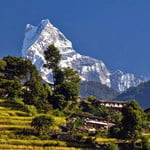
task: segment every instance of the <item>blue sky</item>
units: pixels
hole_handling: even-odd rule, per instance
[[[145,76],[150,78],[150,68],[149,70],[150,62],[150,0],[0,0],[0,58],[9,55],[17,56],[21,56],[21,49],[24,36],[24,32],[26,24],[31,23],[29,24],[38,25],[41,19],[49,19],[53,25],[60,29],[68,39],[72,41],[74,49],[81,54],[90,56],[100,60],[103,60],[109,69],[113,71],[118,69],[127,72]]]

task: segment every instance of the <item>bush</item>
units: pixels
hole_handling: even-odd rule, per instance
[[[109,129],[109,137],[114,138],[122,138],[120,136],[121,132],[120,134],[120,128],[116,126]]]
[[[64,113],[61,111],[57,109],[55,110],[53,110],[52,114],[55,116],[64,116]]]
[[[92,101],[96,100],[96,97],[91,95],[89,96],[88,97],[88,101]]]
[[[83,135],[81,134],[76,134],[72,136],[73,141],[79,142],[83,139]]]
[[[104,129],[106,130],[99,131],[98,134],[100,137],[108,137],[108,129]]]
[[[85,139],[85,144],[88,144],[92,146],[92,147],[96,147],[96,145],[95,138],[89,137]]]
[[[36,135],[35,131],[32,129],[31,129],[24,128],[20,130],[15,132],[16,134],[26,136],[32,135]]]
[[[37,114],[37,110],[35,106],[33,105],[24,105],[26,112],[29,113],[29,116],[33,116]]]
[[[56,109],[63,110],[67,105],[68,102],[66,101],[64,95],[53,95],[52,99],[53,99],[52,103],[55,110]]]
[[[50,116],[42,115],[37,117],[36,117],[32,120],[31,125],[36,131],[39,135],[45,135],[49,133],[50,132],[50,128],[54,123],[54,119]]]

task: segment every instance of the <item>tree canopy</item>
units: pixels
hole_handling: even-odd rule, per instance
[[[73,70],[73,69],[68,67],[66,68],[61,68],[59,67],[59,63],[61,59],[61,55],[59,51],[54,45],[50,45],[47,49],[48,50],[44,51],[44,55],[46,60],[46,64],[44,64],[44,67],[48,67],[47,68],[52,70],[53,76],[53,82],[54,86],[53,97],[49,97],[54,100],[52,102],[55,107],[56,107],[57,105],[60,110],[60,107],[62,110],[62,107],[63,105],[65,107],[67,105],[67,101],[76,100],[79,94],[79,86],[80,78],[77,71]],[[59,106],[58,105],[58,104],[62,105],[62,106]],[[56,103],[57,101],[57,104]]]
[[[53,45],[49,45],[46,51],[44,51],[44,56],[47,62],[45,65],[45,67],[48,67],[46,68],[54,70],[59,67],[58,66],[58,65],[60,61],[61,57],[61,55],[58,49],[52,44]]]
[[[127,105],[124,108],[123,106],[122,113],[123,117],[122,122],[122,137],[124,138],[137,140],[136,139],[140,136],[142,128],[143,117],[144,119],[143,115],[144,115],[143,111],[140,107],[136,101],[129,101]]]
[[[32,70],[32,66],[33,66],[31,62],[28,60],[22,60],[24,59],[20,57],[9,56],[5,57],[4,56],[3,61],[5,61],[6,62],[5,69],[3,69],[3,74],[4,72],[5,78],[12,80],[10,79],[14,79],[15,76],[21,79],[25,78],[27,77],[29,72]]]
[[[50,127],[54,124],[54,120],[51,116],[41,115],[42,116],[38,116],[34,118],[33,119],[31,123],[31,126],[37,131],[39,135],[44,135],[49,133],[50,129]]]
[[[1,95],[9,98],[13,98],[22,97],[24,102],[27,104],[34,105],[38,108],[44,108],[44,107],[48,102],[47,98],[50,93],[52,94],[50,90],[48,87],[42,84],[42,79],[40,74],[37,70],[35,66],[32,64],[30,60],[25,60],[22,58],[20,57],[8,56],[6,57],[5,57],[1,60],[0,61],[1,66],[0,69],[1,76],[0,77],[0,93]]]

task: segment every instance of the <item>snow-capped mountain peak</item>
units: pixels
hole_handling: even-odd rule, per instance
[[[81,55],[78,53],[73,49],[71,41],[68,40],[57,28],[52,25],[48,19],[44,20],[42,20],[38,26],[34,26],[29,24],[27,24],[25,32],[25,37],[23,43],[22,52],[22,56],[26,59],[27,59],[31,60],[33,64],[35,64],[37,68],[41,73],[43,79],[49,82],[51,82],[51,75],[52,75],[51,71],[45,68],[43,68],[43,64],[46,62],[43,53],[50,44],[54,44],[59,50],[62,55],[61,61],[60,63],[60,67],[70,67],[78,71],[82,80],[87,81],[96,81],[101,82],[101,83],[113,88],[118,91],[121,92],[125,90],[131,86],[134,86],[142,82],[143,82],[143,80],[131,74],[125,74],[121,71],[113,72],[113,73],[108,70],[106,66],[103,62],[90,57]]]

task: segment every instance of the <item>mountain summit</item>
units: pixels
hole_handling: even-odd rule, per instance
[[[47,49],[48,45],[53,44],[59,49],[62,56],[60,64],[60,67],[70,67],[78,71],[83,82],[84,81],[96,81],[106,85],[109,87],[111,87],[117,91],[122,92],[129,88],[129,87],[136,86],[142,82],[146,81],[145,80],[144,78],[134,76],[133,74],[128,74],[124,73],[121,71],[112,72],[108,70],[106,66],[103,62],[90,57],[81,55],[78,53],[73,49],[71,41],[68,40],[57,28],[52,25],[48,19],[44,20],[42,20],[38,26],[34,26],[29,24],[27,24],[25,32],[25,37],[23,43],[22,51],[22,55],[25,59],[29,59],[32,63],[36,65],[37,69],[40,71],[42,76],[45,81],[50,82],[52,81],[52,72],[46,68],[43,67],[43,64],[46,63],[43,52]]]

